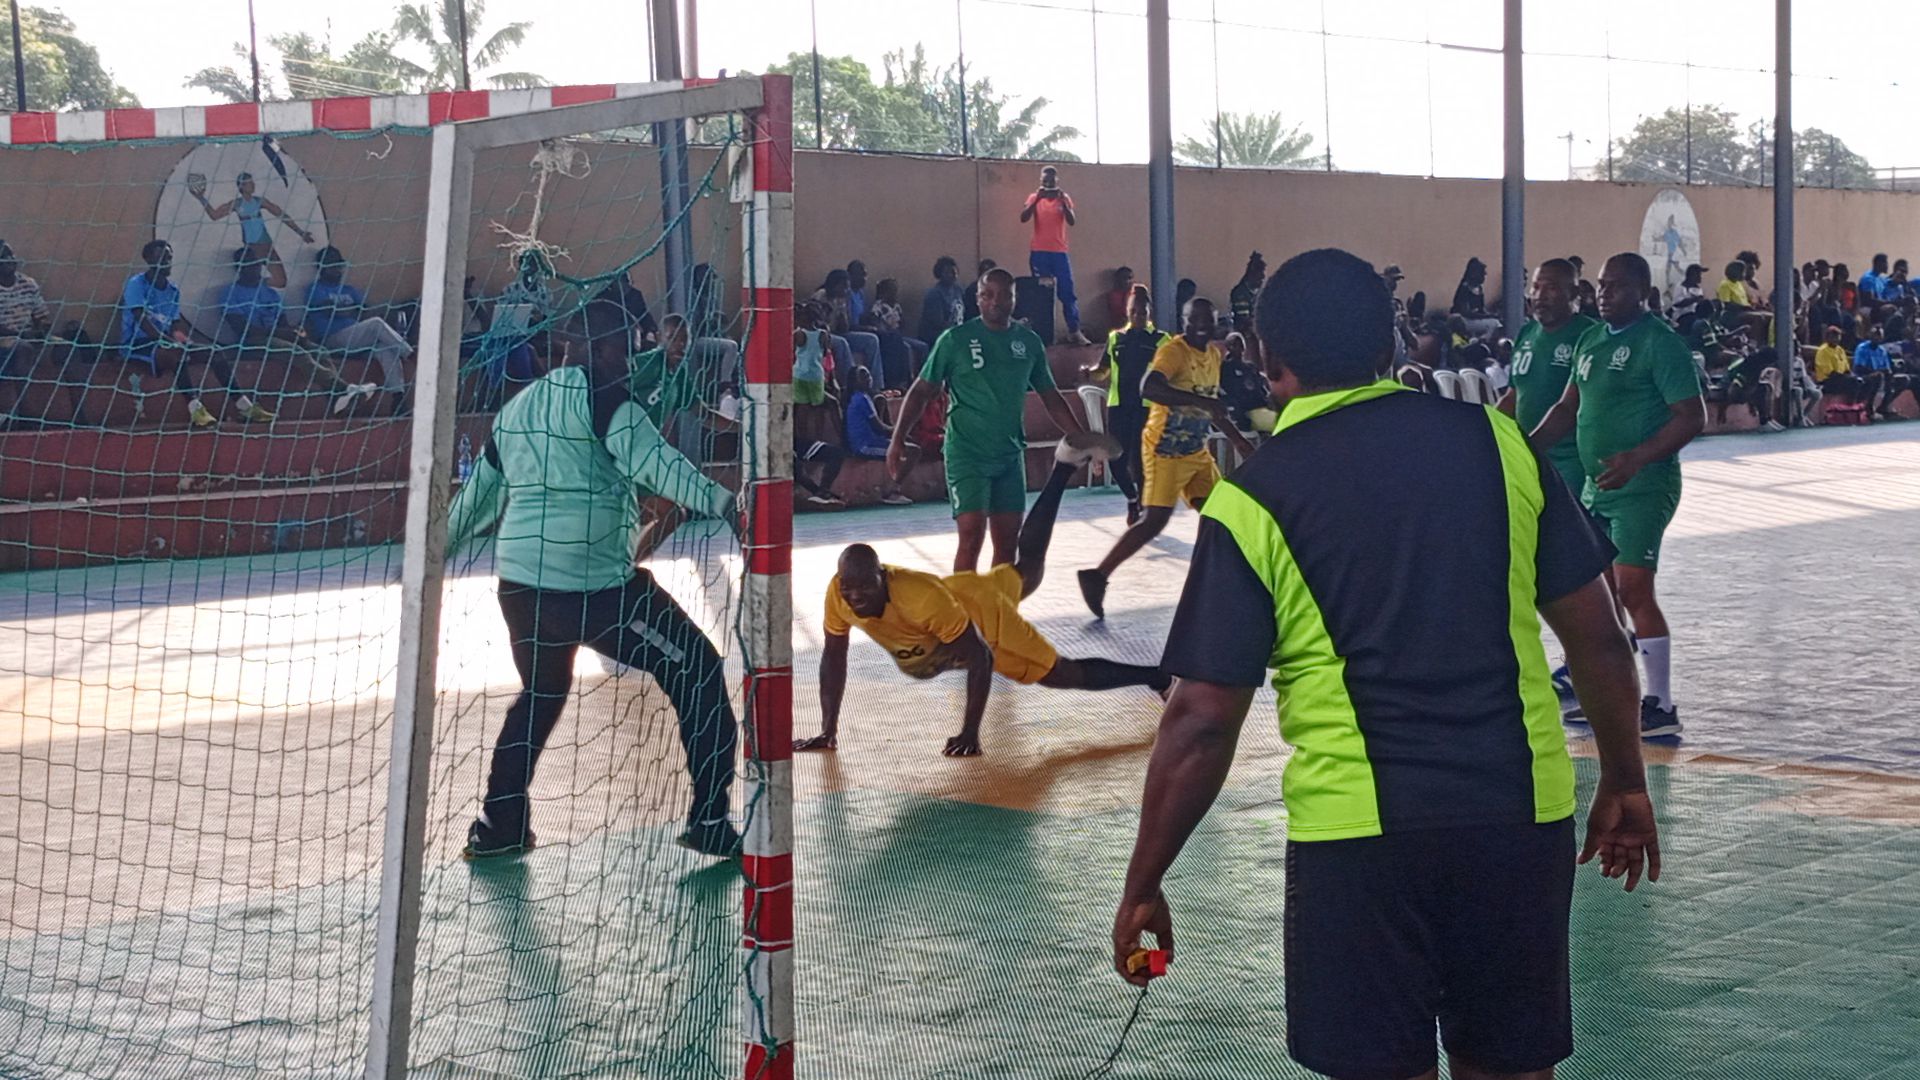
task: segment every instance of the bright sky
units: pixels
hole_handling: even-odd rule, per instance
[[[1331,145],[1336,168],[1453,176],[1495,176],[1500,170],[1499,0],[1172,0],[1174,135],[1201,134],[1214,111],[1279,111],[1314,135],[1316,151]],[[918,40],[938,63],[950,62],[964,43],[969,73],[1020,99],[1048,96],[1047,119],[1083,130],[1068,147],[1086,159],[1137,163],[1145,159],[1145,0],[795,0],[699,0],[701,74],[758,69],[812,45],[815,24],[823,54],[851,54],[879,69],[883,53]],[[1772,112],[1772,5],[1764,0],[1738,5],[1662,0],[1526,0],[1528,174],[1536,179],[1565,179],[1570,151],[1579,167],[1603,158],[1609,135],[1625,134],[1638,117],[1688,102],[1726,104],[1750,121]],[[1920,147],[1909,125],[1885,122],[1920,107],[1920,75],[1904,86],[1902,44],[1920,36],[1920,4],[1877,5],[1870,34],[1818,4],[1797,4],[1796,127],[1833,131],[1876,165],[1920,166]],[[246,38],[247,0],[198,0],[191,18],[166,19],[158,7],[128,19],[126,0],[34,0],[67,12],[118,78],[150,106],[209,103],[210,97],[180,84],[201,66],[235,62],[230,44]],[[485,23],[532,22],[527,42],[510,63],[564,84],[641,80],[650,68],[645,0],[490,0]],[[393,19],[394,0],[255,0],[261,36],[298,30],[331,37],[339,49]],[[807,103],[799,102],[795,135],[806,138]]]

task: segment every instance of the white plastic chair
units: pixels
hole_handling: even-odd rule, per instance
[[[1088,430],[1095,433],[1106,433],[1105,425],[1108,393],[1107,388],[1084,383],[1075,389],[1081,400]],[[1090,466],[1089,483],[1093,482],[1091,469],[1098,467],[1100,471],[1102,487],[1113,487],[1114,483],[1109,468],[1103,464]]]
[[[1437,369],[1430,374],[1438,395],[1444,398],[1456,400],[1460,399],[1460,381],[1456,372],[1442,369]]]
[[[1464,369],[1455,373],[1459,380],[1459,400],[1480,404],[1491,404],[1495,400],[1491,381],[1484,372],[1472,369]]]

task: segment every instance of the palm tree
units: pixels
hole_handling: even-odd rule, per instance
[[[1288,127],[1279,111],[1264,113],[1223,113],[1208,123],[1207,139],[1188,136],[1174,147],[1175,156],[1186,164],[1236,167],[1296,169],[1318,167],[1322,159],[1312,151],[1314,136],[1298,124]]]
[[[470,88],[462,85],[467,66],[463,58],[495,88],[521,88],[547,85],[545,78],[530,72],[489,70],[501,64],[512,50],[523,44],[531,22],[508,23],[474,48],[486,10],[486,0],[439,0],[432,9],[427,2],[401,5],[393,27],[398,39],[425,45],[429,55],[423,89],[433,91]],[[462,22],[460,6],[464,6],[464,36]]]

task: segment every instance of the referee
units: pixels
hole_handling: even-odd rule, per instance
[[[1305,1067],[1342,1080],[1409,1080],[1437,1075],[1436,1023],[1456,1080],[1548,1076],[1572,1051],[1568,924],[1575,858],[1575,782],[1541,640],[1537,609],[1565,644],[1573,680],[1593,727],[1602,767],[1579,862],[1599,855],[1605,876],[1658,879],[1660,854],[1639,749],[1636,665],[1602,577],[1611,555],[1551,466],[1536,458],[1516,424],[1495,410],[1409,392],[1383,376],[1393,356],[1392,302],[1376,271],[1352,254],[1325,248],[1290,259],[1263,287],[1256,314],[1284,408],[1274,436],[1207,500],[1190,574],[1162,664],[1180,682],[1163,716],[1146,782],[1140,828],[1112,936],[1120,972],[1146,932],[1171,949],[1171,915],[1161,882],[1221,788],[1256,689],[1273,673],[1283,737],[1295,747],[1282,784],[1289,815],[1284,950],[1289,1053]]]

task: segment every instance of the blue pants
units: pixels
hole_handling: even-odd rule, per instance
[[[1069,256],[1064,252],[1030,251],[1030,271],[1034,277],[1050,277],[1054,279],[1056,295],[1060,303],[1067,331],[1070,335],[1079,331],[1081,319],[1073,283],[1072,271]]]

